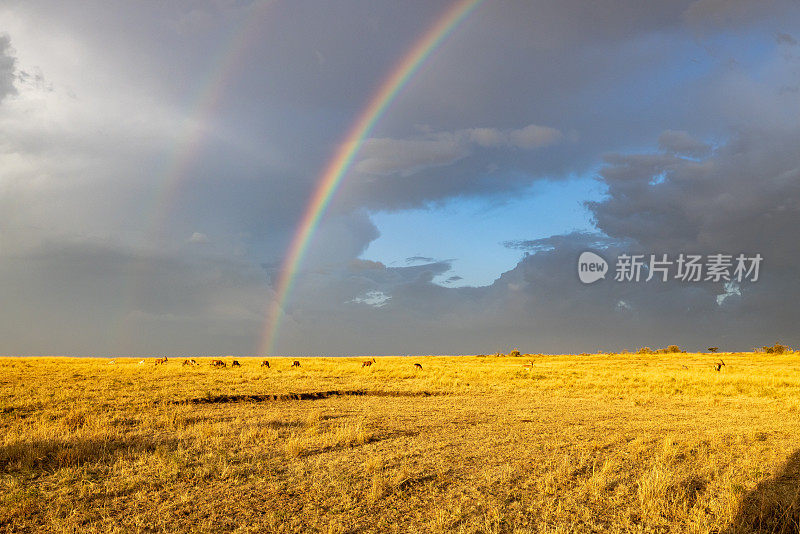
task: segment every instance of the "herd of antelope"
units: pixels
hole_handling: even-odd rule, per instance
[[[210,363],[211,367],[218,368],[227,368],[227,363],[220,359],[213,359]],[[726,365],[724,361],[720,359],[713,364],[714,371],[720,372]],[[200,366],[194,359],[184,359],[182,365],[185,366]],[[378,362],[373,358],[369,360],[362,361],[362,368],[369,367]],[[534,363],[532,360],[522,365],[523,369],[530,372],[534,367]],[[168,359],[166,356],[155,360],[155,365],[160,365],[168,363]],[[301,367],[300,361],[295,360],[291,363],[290,368]],[[262,360],[260,367],[270,368],[270,364],[268,360]],[[241,367],[241,365],[237,360],[233,360],[230,367]],[[415,370],[423,370],[421,363],[413,363]],[[116,364],[115,360],[111,360],[107,364]],[[143,365],[146,360],[141,360],[137,363]],[[682,365],[682,368],[688,369],[687,365]]]
[[[224,360],[218,359],[214,359],[210,361],[210,366],[216,368],[225,368],[229,365]],[[184,359],[182,365],[183,366],[200,366],[195,359]],[[155,365],[161,365],[169,362],[167,357],[155,359]],[[261,360],[260,367],[270,368],[270,364],[268,360]],[[231,367],[241,367],[241,363],[234,359],[231,363]],[[300,367],[300,362],[295,359],[289,367]],[[144,364],[146,360],[141,360],[138,364]],[[108,363],[115,363],[113,360]],[[367,363],[371,365],[372,361]]]
[[[214,368],[227,368],[228,364],[223,359],[214,359],[210,361],[210,366]],[[181,366],[200,366],[195,359],[184,359]],[[377,364],[377,360],[373,358],[369,360],[362,361],[362,368],[366,367],[370,367],[374,364]],[[156,365],[168,364],[169,360],[167,356],[155,360]],[[290,368],[297,368],[301,367],[300,361],[295,360],[291,363]],[[270,364],[268,360],[261,360],[260,367],[270,368]],[[231,363],[231,367],[241,367],[241,363],[234,359]],[[421,363],[413,363],[415,370],[423,370]],[[143,365],[146,360],[142,360],[137,363]],[[112,364],[116,362],[113,360],[108,363]],[[527,367],[532,366],[533,362],[530,363],[532,364],[524,366]]]

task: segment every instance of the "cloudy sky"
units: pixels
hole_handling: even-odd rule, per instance
[[[576,352],[677,344],[690,349],[744,349],[779,342],[800,345],[800,243],[800,5],[795,1],[701,0],[673,1],[484,0],[433,52],[399,92],[361,145],[311,242],[285,303],[274,352],[294,355],[487,353],[518,348],[525,352]],[[451,0],[400,2],[349,0],[178,0],[171,2],[3,0],[0,14],[0,354],[138,355],[256,354],[262,346],[287,251],[322,172],[384,79],[455,2]],[[612,277],[618,255],[761,254],[759,280],[617,282]],[[609,260],[610,276],[587,286],[577,276],[577,257],[589,249]]]

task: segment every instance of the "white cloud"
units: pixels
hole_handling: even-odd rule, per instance
[[[710,145],[695,138],[685,131],[666,130],[660,134],[658,140],[659,146],[664,150],[676,154],[683,154],[692,157],[701,157],[707,155],[711,149]]]
[[[525,149],[530,149],[539,148],[555,144],[563,139],[563,135],[559,130],[552,128],[533,124],[521,129],[510,132],[509,137],[511,144],[517,147]]]
[[[458,130],[450,132],[427,133],[420,137],[410,139],[372,138],[365,140],[360,150],[361,158],[355,166],[356,171],[367,174],[380,175],[400,174],[407,176],[426,168],[450,165],[470,155],[476,147],[485,148],[516,148],[528,150],[541,148],[559,143],[564,139],[564,135],[558,129],[532,124],[521,129],[505,130],[484,127]]]
[[[384,306],[392,298],[381,291],[368,291],[368,292],[349,301],[349,302],[368,305],[377,308]]]
[[[199,232],[194,232],[187,241],[188,243],[199,244],[205,244],[209,243],[209,239],[207,235],[203,233]]]
[[[722,306],[725,301],[729,298],[735,296],[742,296],[741,290],[735,282],[729,281],[724,284],[724,293],[718,294],[716,298],[717,305]]]
[[[471,141],[483,147],[496,147],[507,143],[507,135],[495,128],[473,128],[466,131]]]
[[[361,149],[362,159],[354,166],[358,172],[369,174],[385,175],[394,173],[411,174],[417,170],[424,168],[448,165],[464,157],[469,153],[464,148],[454,137],[447,135],[441,135],[434,139],[416,139],[412,140],[381,138],[366,139]]]

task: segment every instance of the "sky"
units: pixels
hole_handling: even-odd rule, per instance
[[[449,31],[409,76],[363,138],[296,266],[287,260],[310,202],[332,160],[375,95],[427,32],[459,5],[457,1],[178,0],[171,2],[99,1],[3,0],[0,14],[0,354],[97,356],[482,354],[498,352],[571,353],[679,345],[687,349],[747,350],[777,342],[800,346],[800,244],[800,5],[795,1],[702,0],[668,1],[483,0]],[[620,255],[725,255],[763,258],[757,279],[614,280]],[[608,276],[586,285],[578,277],[578,257],[592,250],[608,261]],[[293,282],[286,292],[280,287],[281,276]]]

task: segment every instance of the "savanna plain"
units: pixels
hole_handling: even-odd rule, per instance
[[[155,359],[19,358],[0,358],[0,532],[512,532],[799,532],[800,511],[800,354],[677,354],[632,354],[406,357],[353,358],[269,358],[269,369],[256,358],[236,358],[242,366],[211,367],[209,358],[196,358],[197,365],[183,365],[181,357],[156,366]],[[720,357],[727,364],[718,371],[712,366]]]

